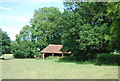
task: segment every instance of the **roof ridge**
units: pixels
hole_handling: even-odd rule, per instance
[[[51,45],[61,45],[59,44],[48,44]]]

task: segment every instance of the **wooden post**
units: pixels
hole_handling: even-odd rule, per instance
[[[62,58],[64,56],[62,52]]]
[[[42,55],[42,59],[44,60],[45,56],[44,52]]]
[[[52,57],[54,57],[54,53],[52,53]]]

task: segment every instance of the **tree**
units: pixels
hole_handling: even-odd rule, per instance
[[[31,29],[29,25],[25,25],[21,31],[20,30],[20,34],[16,35],[16,40],[19,44],[19,41],[31,41]]]
[[[83,53],[83,51],[88,53],[91,52],[95,52],[97,49],[97,52],[105,52],[107,49],[109,41],[106,37],[110,35],[110,25],[111,21],[107,18],[107,4],[105,3],[93,3],[95,2],[90,3],[74,2],[66,2],[63,4],[67,7],[66,8],[62,16],[63,16],[63,19],[61,19],[64,27],[63,28],[62,41],[63,46],[63,50],[71,51],[74,55],[82,55]],[[81,52],[82,50],[82,54]]]
[[[120,32],[119,34],[120,28],[120,22],[119,24],[120,20],[120,14],[119,16],[120,12],[120,2],[115,2],[117,3],[113,2],[111,3],[110,1],[108,4],[108,15],[109,19],[113,20],[112,21],[110,33],[111,33],[110,39],[111,37],[110,44],[111,49],[118,50],[120,50]]]
[[[9,35],[5,32],[1,30],[3,29],[0,29],[0,31],[1,37],[0,35],[1,39],[0,37],[1,43],[1,48],[2,46],[1,50],[2,48],[2,53],[0,54],[7,54],[11,53],[11,46],[10,37],[7,36]]]
[[[33,19],[32,17],[30,24],[31,22],[32,28],[31,26],[32,30],[32,40],[36,46],[36,47],[40,48],[41,51],[46,45],[47,47],[47,45],[52,43],[53,44],[61,44],[61,29],[58,25],[58,21],[60,16],[61,16],[61,12],[57,9],[59,8],[51,7],[43,7],[45,8],[40,8],[37,10],[35,10],[35,13]]]
[[[21,31],[20,30],[20,34],[16,35],[16,42],[13,43],[12,48],[12,52],[13,52],[15,57],[22,58],[26,58],[30,57],[28,58],[34,57],[33,51],[32,50],[34,49],[34,45],[31,41],[31,27],[29,25],[25,25]]]
[[[13,48],[13,52],[15,57],[23,58],[32,57],[35,55],[38,56],[38,53],[37,52],[41,50],[45,47],[49,44],[61,44],[61,26],[59,26],[59,17],[61,16],[61,12],[56,8],[52,7],[46,8],[48,7],[43,7],[45,8],[40,8],[37,10],[35,10],[35,12],[34,16],[31,20],[30,25],[31,23],[31,26],[27,25],[23,27],[23,28],[17,36],[16,34],[16,43],[14,43]],[[38,50],[39,48],[40,50]]]
[[[36,9],[34,15],[30,22],[31,25],[30,26],[26,25],[20,32],[21,33],[17,35],[16,38],[17,43],[15,44],[16,48],[16,50],[18,49],[19,51],[13,51],[17,54],[21,54],[19,53],[21,52],[22,56],[27,57],[32,57],[36,54],[33,53],[38,51],[36,50],[39,49],[41,50],[49,44],[63,44],[62,52],[63,51],[71,51],[74,55],[75,56],[79,56],[83,58],[84,56],[86,60],[86,58],[90,53],[94,53],[95,54],[101,52],[109,52],[109,44],[110,44],[112,49],[119,49],[119,43],[120,38],[119,29],[119,21],[120,17],[118,13],[119,13],[119,4],[117,3],[113,3],[103,2],[99,3],[93,2],[88,3],[87,1],[86,3],[80,2],[64,2],[64,4],[65,8],[63,13],[62,13],[57,9],[59,8],[51,7],[47,7]],[[20,51],[24,50],[24,52],[22,52]],[[116,9],[115,11],[113,10]]]

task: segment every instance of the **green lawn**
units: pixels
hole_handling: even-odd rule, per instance
[[[2,78],[5,79],[118,79],[118,66],[99,66],[91,64],[83,64],[67,63],[62,63],[56,62],[53,60],[44,60],[28,59],[15,59],[13,60],[5,60],[1,61],[0,59],[0,62],[2,62]]]

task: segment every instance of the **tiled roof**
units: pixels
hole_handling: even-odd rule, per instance
[[[43,53],[62,53],[64,52],[60,51],[62,47],[62,45],[59,45],[49,44],[46,48],[41,51]]]

